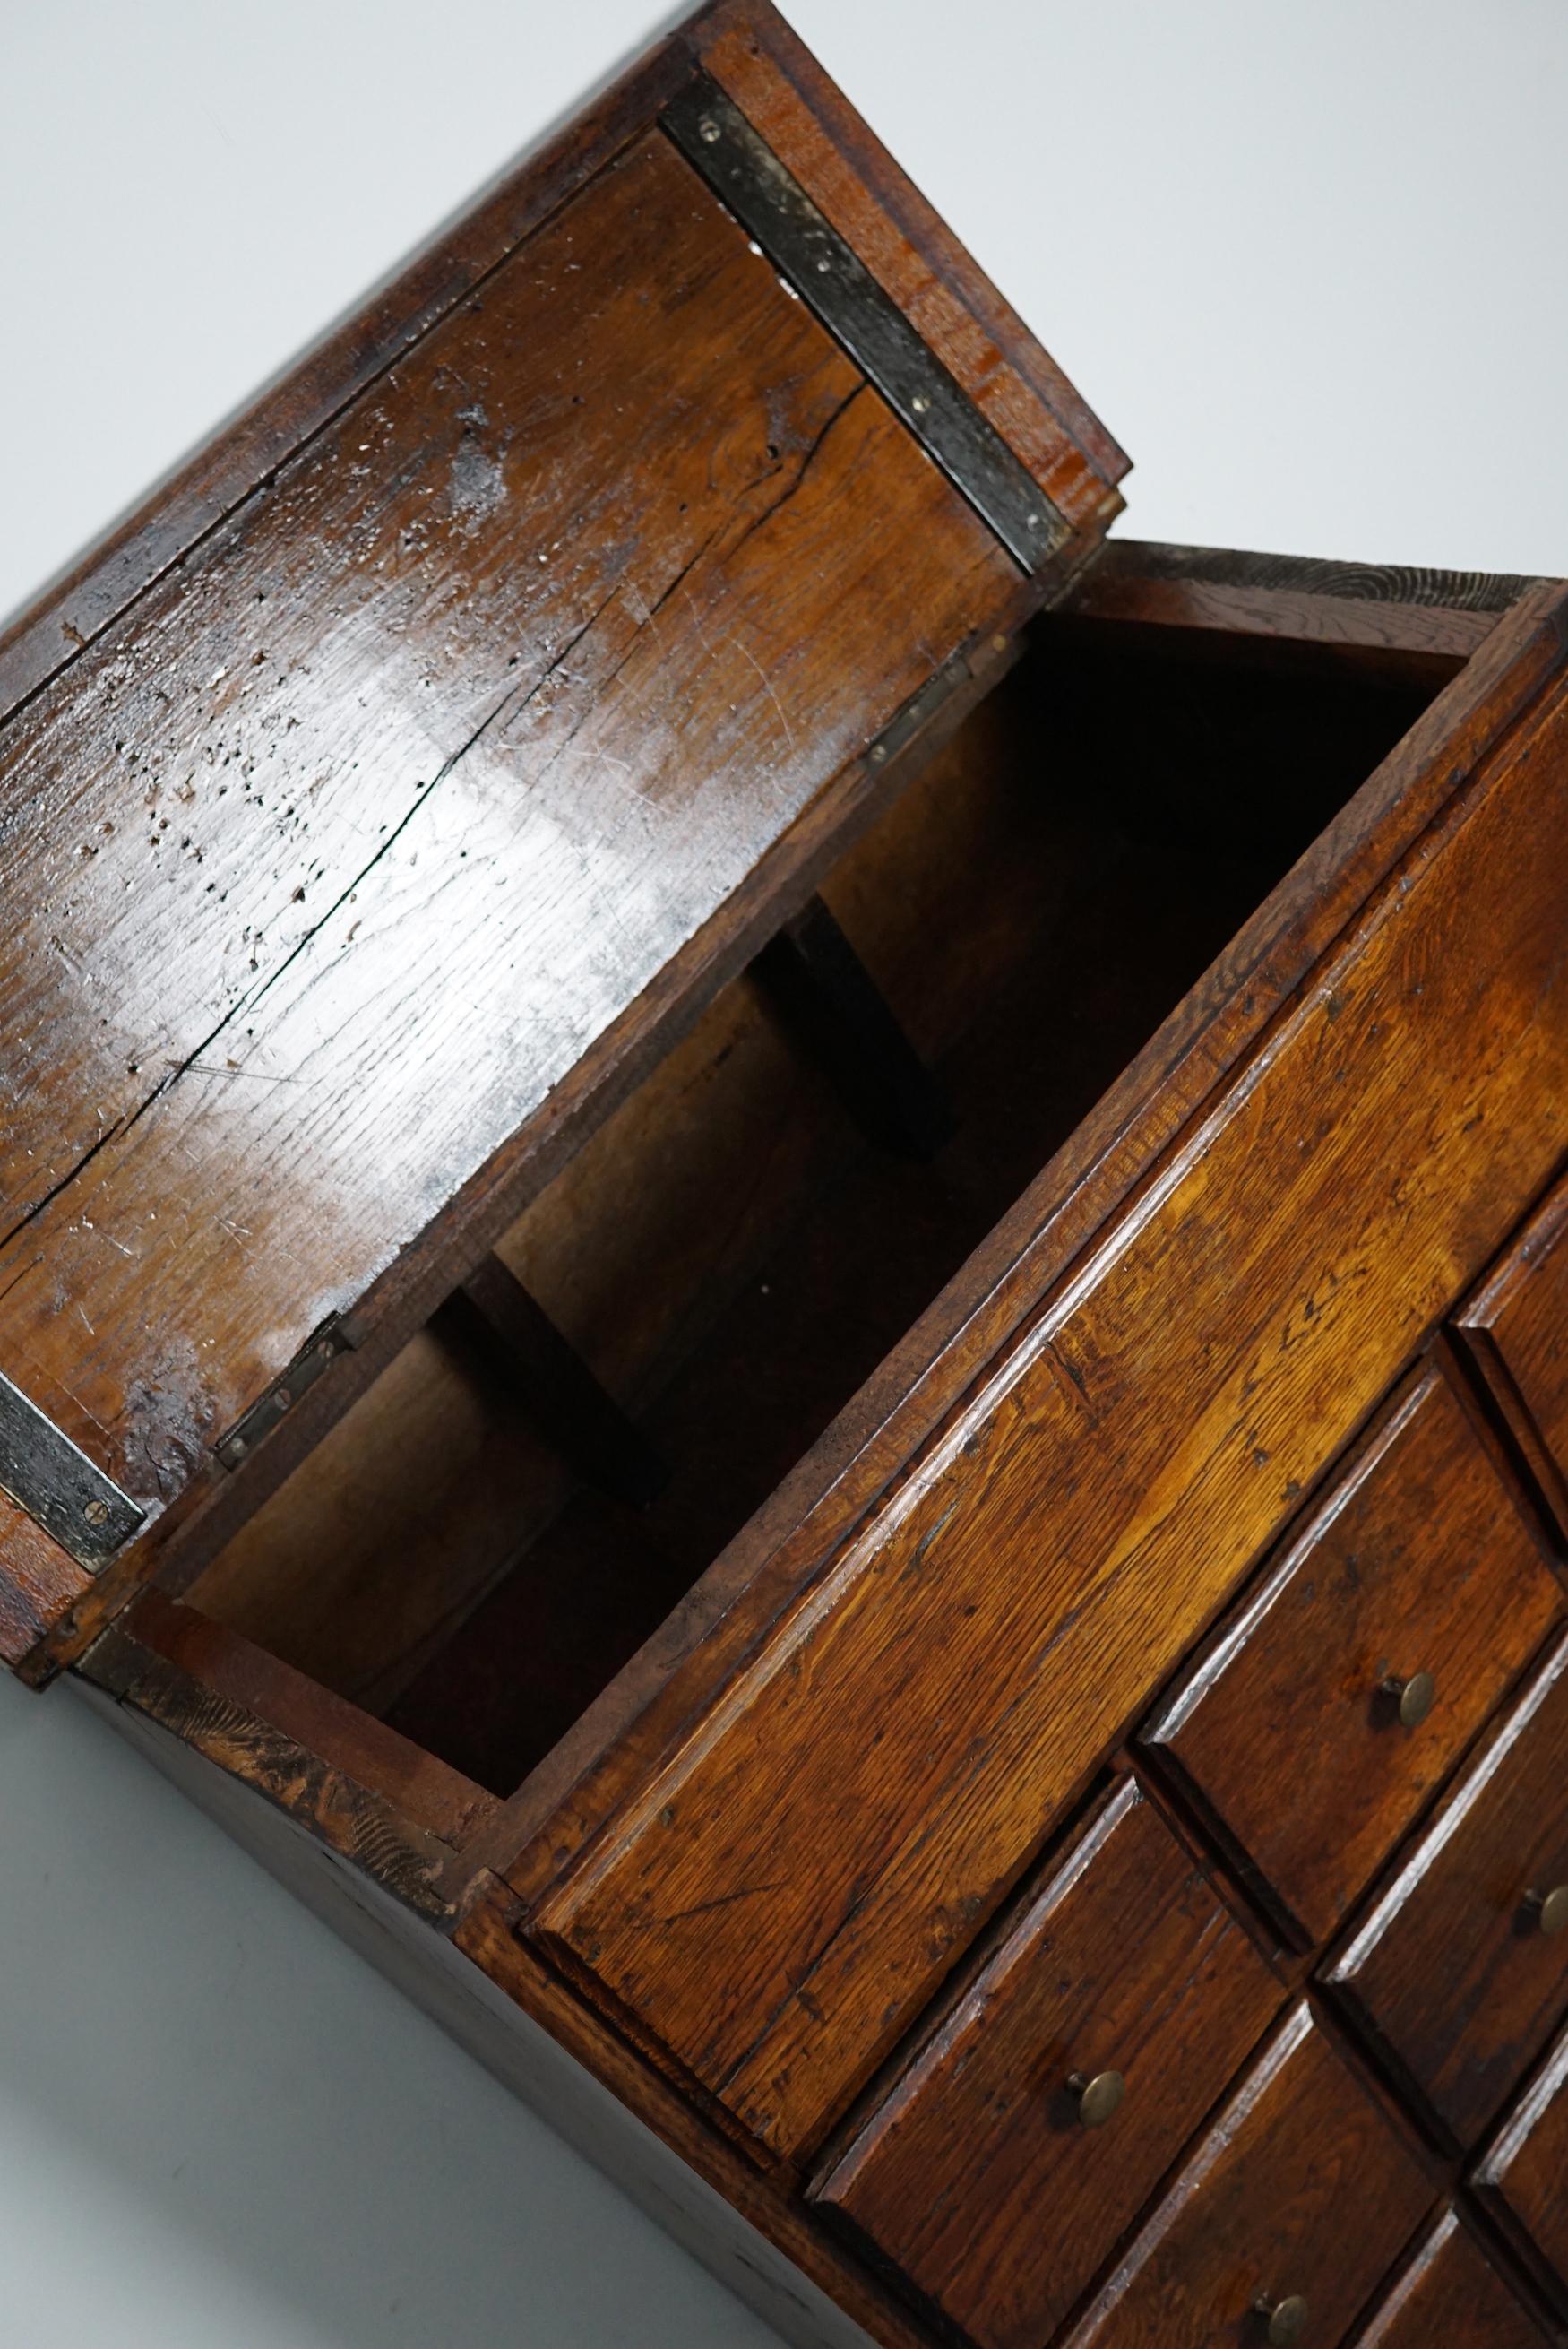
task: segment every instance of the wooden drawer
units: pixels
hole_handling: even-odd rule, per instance
[[[1474,2182],[1481,2199],[1517,2244],[1553,2296],[1568,2309],[1568,2037],[1566,2033],[1557,2044],[1542,2072],[1477,2168]]]
[[[1554,698],[1418,850],[1410,868],[1321,969],[1229,1092],[1185,1133],[1137,1201],[1059,1280],[1021,1341],[1001,1361],[977,1362],[972,1397],[727,1688],[579,1868],[538,1904],[541,1944],[664,2045],[762,2142],[786,2158],[810,2147],[891,2048],[1079,1788],[1440,1319],[1491,1258],[1561,1154],[1568,1082],[1568,871],[1540,843],[1568,824],[1568,704]]]
[[[1357,2349],[1541,2349],[1547,2337],[1451,2208],[1443,2213],[1384,2299],[1366,2329],[1357,2336]]]
[[[1346,1475],[1143,1734],[1163,1754],[1250,1879],[1305,1947],[1328,1938],[1562,1612],[1563,1589],[1465,1408],[1440,1368],[1428,1368],[1383,1419]]]
[[[1549,1498],[1568,1526],[1568,1179],[1558,1183],[1521,1237],[1458,1318],[1458,1328]]]
[[[1381,2052],[1427,2101],[1457,2147],[1472,2145],[1491,2121],[1568,2005],[1568,1938],[1561,1893],[1568,1885],[1568,1640],[1561,1641],[1327,1972],[1327,1980]]]
[[[1062,2322],[1261,2033],[1284,1996],[1280,1985],[1186,1850],[1130,1780],[1113,1791],[1003,1944],[895,2088],[815,2189],[815,2198],[985,2349],[1034,2349]],[[1096,2115],[1121,2084],[1122,2098],[1106,2121]],[[1074,2081],[1092,2083],[1097,2096],[1088,2104]]]
[[[1313,2349],[1334,2349],[1408,2239],[1432,2197],[1429,2183],[1380,2108],[1303,2007],[1297,2008],[1108,2282],[1072,2342],[1079,2349],[1210,2349],[1214,2343],[1263,2343],[1270,2331],[1266,2311],[1298,2299],[1306,2302],[1306,2329],[1298,2334],[1280,2320],[1276,2337],[1309,2340]]]

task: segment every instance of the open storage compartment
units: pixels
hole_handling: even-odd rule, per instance
[[[1223,640],[1222,674],[1202,639],[1064,616],[1035,624],[1024,656],[828,876],[816,904],[730,985],[529,1206],[496,1250],[525,1302],[522,1353],[469,1306],[444,1309],[200,1577],[187,1601],[500,1796],[516,1790],[595,1702],[604,1741],[615,1731],[616,1678],[810,1447],[1302,853],[1408,729],[1458,662]]]

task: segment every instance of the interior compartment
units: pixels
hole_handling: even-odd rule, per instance
[[[938,1089],[915,1102],[909,1146],[891,1146],[875,1108],[909,1073],[865,1035],[835,1039],[833,1001],[813,1026],[777,958],[738,980],[526,1211],[497,1253],[639,1433],[618,1464],[608,1404],[608,1471],[591,1483],[556,1423],[574,1393],[572,1358],[514,1362],[470,1316],[448,1313],[420,1336],[203,1574],[189,1602],[500,1795],[516,1788],[688,1591],[1313,839],[1421,712],[1440,680],[1308,657],[1300,665],[1231,644],[1222,671],[1185,640],[1132,642],[1116,625],[1044,621],[1023,660],[829,875],[821,896]],[[650,1458],[662,1464],[663,1488],[641,1502],[604,1489],[646,1490]]]

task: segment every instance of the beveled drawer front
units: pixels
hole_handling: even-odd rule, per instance
[[[1377,2104],[1302,2006],[1295,2012],[1110,2278],[1072,2342],[1078,2349],[1211,2349],[1214,2344],[1300,2341],[1315,2349],[1335,2349],[1409,2238],[1432,2198],[1431,2187]]]
[[[1568,1526],[1568,1179],[1563,1180],[1545,1201],[1519,1240],[1458,1318],[1458,1327],[1547,1495]]]
[[[1373,2040],[1429,2103],[1458,2147],[1471,2146],[1487,2127],[1568,2006],[1568,1640],[1559,1643],[1342,1952],[1326,1970],[1326,1979]]]
[[[1332,1933],[1563,1610],[1563,1590],[1446,1376],[1429,1368],[1386,1416],[1337,1486],[1143,1735],[1167,1756],[1248,1876],[1305,1947]]]
[[[1284,1995],[1279,1983],[1171,1831],[1130,1780],[1117,1787],[953,2013],[814,2193],[985,2349],[1036,2349],[1064,2318],[1260,2035]]]
[[[573,1872],[539,1901],[533,1930],[543,1948],[664,2045],[768,2147],[788,2158],[814,2145],[893,2045],[1061,1813],[1410,1357],[1424,1332],[1474,1280],[1550,1175],[1568,1135],[1568,861],[1542,854],[1542,839],[1568,836],[1568,702],[1553,698],[1415,851],[1410,867],[1333,955],[1228,1090],[1047,1300],[1025,1338],[743,1669]]]
[[[1554,2047],[1546,2064],[1478,2166],[1474,2181],[1478,2195],[1521,2249],[1554,2296],[1568,2309],[1568,2036],[1566,2033]]]
[[[1541,2349],[1548,2338],[1451,2209],[1443,2214],[1357,2341],[1356,2349]]]

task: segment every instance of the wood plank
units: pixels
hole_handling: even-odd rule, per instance
[[[921,1160],[932,1158],[953,1136],[956,1123],[950,1102],[918,1054],[843,932],[820,897],[814,897],[801,914],[785,926],[752,968],[804,1047],[820,1061],[843,1104],[872,1142],[883,1148]]]
[[[725,0],[694,34],[706,69],[730,96],[1023,461],[1052,502],[1092,538],[1101,533],[1123,504],[1115,488],[1130,461],[1055,364],[838,90],[777,11],[757,0]]]
[[[1559,692],[1522,741],[1498,756],[1277,1028],[1247,1075],[1173,1154],[1135,1208],[1082,1262],[1015,1352],[579,1873],[542,1904],[545,1943],[634,2015],[779,2154],[808,2145],[887,2048],[1148,1690],[1179,1656],[1514,1221],[1568,1140],[1568,876],[1537,844],[1568,827],[1568,698]],[[794,1798],[782,1812],[768,1792],[783,1774]]]
[[[74,690],[42,698],[8,734],[14,774],[55,778],[17,816],[37,850],[6,955],[13,992],[0,1345],[25,1389],[154,1512],[181,1494],[210,1447],[326,1316],[359,1296],[530,1121],[603,1091],[592,1046],[628,1051],[648,1026],[643,1002],[797,821],[983,615],[1012,610],[1022,585],[1010,561],[662,139],[639,144],[559,214],[492,286],[278,484],[271,500],[144,605]]]
[[[427,1924],[450,1929],[464,1872],[449,1847],[410,1819],[401,1806],[311,1751],[237,1701],[138,1641],[118,1624],[103,1636],[78,1668],[83,1678],[163,1731],[231,1779],[250,1789],[393,1896]]]
[[[1418,838],[1461,779],[1533,708],[1568,654],[1568,596],[1545,586],[1524,598],[1334,821],[1152,1037],[840,1418],[698,1583],[686,1602],[506,1808],[490,1858],[524,1897],[535,1901],[676,1745],[750,1651],[830,1568],[845,1534],[891,1487],[913,1451],[931,1441],[973,1384],[975,1368],[1006,1344],[1098,1230],[1133,1195],[1184,1127],[1244,1060],[1312,965]]]
[[[457,1850],[471,1838],[497,1809],[494,1798],[446,1764],[230,1629],[154,1588],[139,1595],[118,1626],[128,1640],[121,1659],[134,1648],[160,1658],[212,1694],[296,1743],[304,1753],[386,1799],[413,1825]],[[111,1650],[92,1651],[80,1668],[84,1676],[109,1685]],[[122,1692],[129,1686],[123,1660],[119,1669]]]
[[[547,1440],[577,1474],[614,1497],[637,1506],[655,1498],[667,1482],[668,1465],[500,1256],[490,1254],[440,1310],[434,1327],[481,1353],[492,1380],[515,1390]]]
[[[658,43],[604,85],[580,114],[525,152],[480,202],[415,255],[345,320],[92,545],[0,634],[0,724],[80,656],[142,595],[271,481],[271,477],[487,280],[523,240],[635,135],[691,68],[688,42],[677,33]]]

